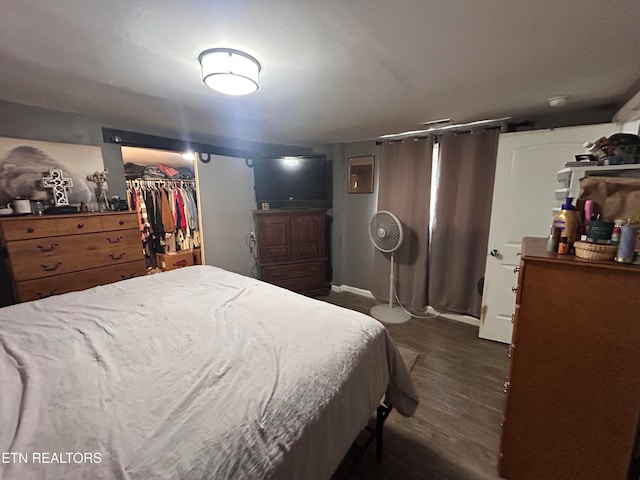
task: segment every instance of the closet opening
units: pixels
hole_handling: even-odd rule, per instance
[[[121,150],[124,167],[128,208],[138,213],[141,235],[141,244],[145,257],[148,272],[153,273],[202,263],[199,204],[193,152],[181,152],[126,146],[122,146]]]

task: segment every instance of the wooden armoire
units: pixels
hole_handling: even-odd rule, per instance
[[[327,276],[327,260],[325,240],[325,209],[316,208],[288,209],[254,210],[253,214],[256,227],[258,250],[258,266],[260,279],[302,294],[311,295],[326,295],[329,291]]]

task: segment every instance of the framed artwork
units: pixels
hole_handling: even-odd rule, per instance
[[[373,193],[374,177],[374,171],[375,155],[368,155],[370,156],[353,157],[349,158],[349,188],[348,193]]]
[[[92,146],[0,137],[0,205],[4,205],[16,198],[21,198],[43,201],[47,204],[54,205],[54,194],[51,188],[43,188],[43,177],[49,176],[51,170],[60,170],[63,176],[72,180],[66,183],[74,185],[66,188],[69,205],[77,205],[83,202],[92,210],[98,208],[95,188],[95,184],[87,180],[87,176],[94,172],[104,170],[104,164],[100,147]]]

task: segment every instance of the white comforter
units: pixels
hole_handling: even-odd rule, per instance
[[[405,367],[383,326],[372,318],[213,267],[191,267],[0,309],[0,480],[59,479],[328,479],[382,396],[405,416],[413,414],[418,400]]]

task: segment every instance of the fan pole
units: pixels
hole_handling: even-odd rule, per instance
[[[394,276],[394,252],[391,252],[391,268],[389,278],[389,309],[392,309],[393,304]]]

